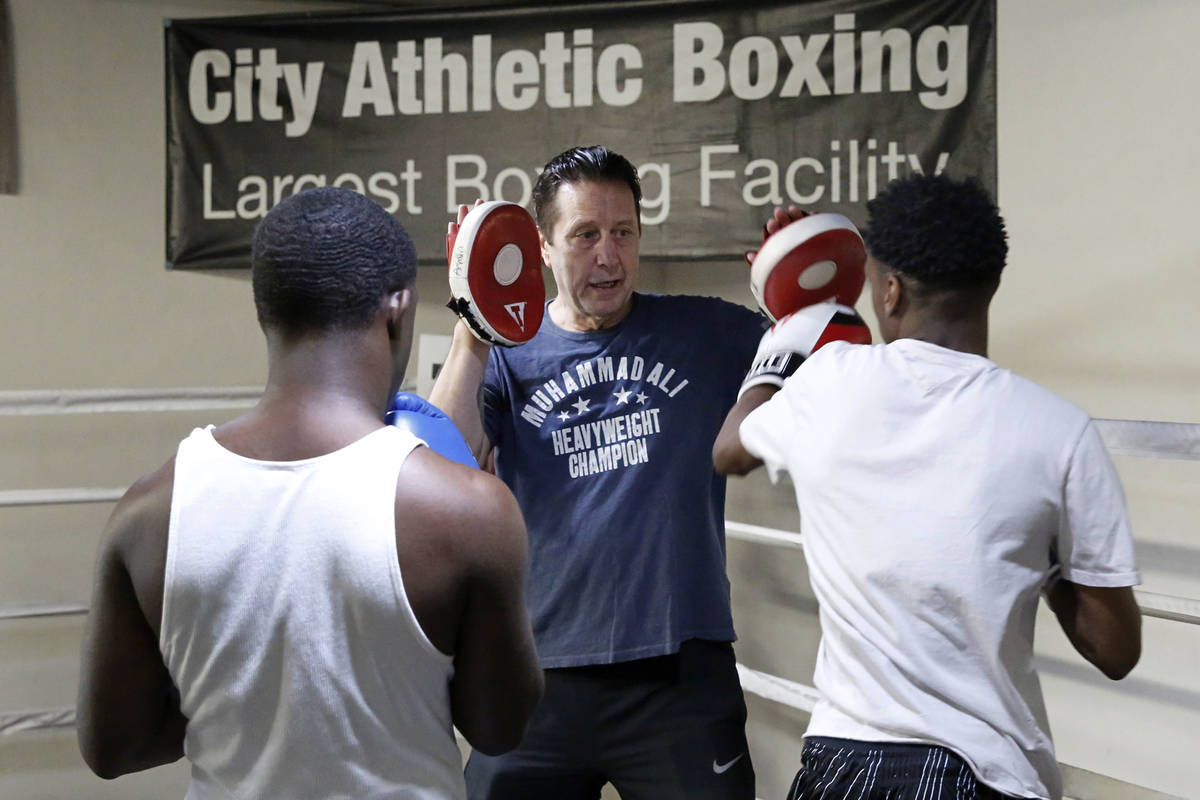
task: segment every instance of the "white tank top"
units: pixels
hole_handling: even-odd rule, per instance
[[[396,554],[395,493],[400,466],[421,440],[396,428],[384,427],[334,453],[295,462],[259,462],[232,453],[216,443],[210,428],[196,430],[179,445],[175,466],[166,561],[160,647],[181,697],[181,710],[188,719],[184,750],[193,767],[187,800],[378,798],[437,800],[465,797],[460,755],[452,729],[449,696],[452,659],[435,648],[419,626],[407,598]]]

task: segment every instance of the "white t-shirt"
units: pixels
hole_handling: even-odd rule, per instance
[[[907,338],[885,345],[828,344],[805,362],[778,394],[743,420],[739,437],[748,451],[764,461],[774,478],[784,471],[791,475],[803,520],[804,548],[823,632],[813,681],[822,694],[805,735],[880,741],[937,743],[961,754],[982,782],[1003,792],[1024,797],[1058,798],[1061,786],[1041,691],[1032,661],[1035,614],[1041,585],[1056,557],[1066,579],[1088,586],[1115,587],[1140,583],[1121,485],[1091,417],[1070,403],[982,357]]]

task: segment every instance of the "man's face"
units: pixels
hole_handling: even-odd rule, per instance
[[[552,270],[559,293],[551,307],[551,315],[556,323],[573,330],[593,330],[610,327],[621,321],[629,312],[639,269],[639,222],[632,190],[621,182],[581,182],[561,184],[554,200],[556,213],[549,239],[543,236],[541,242],[542,259]]]

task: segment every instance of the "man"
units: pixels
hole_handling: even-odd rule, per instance
[[[731,412],[713,450],[718,471],[742,474],[761,464],[791,475],[803,520],[804,548],[823,632],[814,680],[823,697],[813,711],[791,798],[843,797],[1059,798],[1061,785],[1032,653],[1036,606],[1043,591],[1074,647],[1113,680],[1128,674],[1140,655],[1140,615],[1130,587],[1139,581],[1121,485],[1096,428],[1086,413],[1050,392],[1001,368],[987,358],[988,309],[1008,252],[1003,220],[977,182],[918,176],[892,183],[868,205],[868,278],[884,345],[866,346],[833,342],[810,356],[784,384],[749,387]],[[772,334],[786,343],[790,319]]]
[[[258,318],[266,336],[269,370],[264,396],[254,410],[224,425],[195,430],[165,466],[138,481],[118,504],[103,536],[85,639],[78,709],[78,736],[84,759],[105,779],[188,757],[193,764],[189,798],[461,798],[465,792],[452,722],[478,750],[498,753],[518,743],[542,685],[522,596],[528,542],[512,493],[493,477],[442,458],[409,433],[382,424],[384,410],[400,382],[410,353],[415,305],[415,250],[403,227],[379,206],[354,192],[324,187],[286,198],[264,218],[254,237],[252,279]]]
[[[562,153],[545,165],[533,192],[542,258],[553,272],[559,293],[548,304],[536,337],[515,348],[488,348],[461,321],[430,399],[453,417],[482,462],[495,447],[497,473],[514,490],[529,527],[531,550],[529,601],[541,665],[546,668],[546,695],[520,748],[499,758],[473,753],[465,771],[471,798],[593,800],[610,781],[624,799],[752,798],[754,777],[744,731],[746,713],[730,642],[734,639],[724,561],[724,479],[713,473],[709,450],[762,333],[762,317],[746,308],[711,298],[638,293],[641,189],[635,169],[625,158],[602,147],[579,147]]]

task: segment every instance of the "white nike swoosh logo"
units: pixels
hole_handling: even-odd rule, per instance
[[[712,769],[715,774],[722,774],[727,771],[745,755],[744,752],[733,759],[724,764],[720,764],[714,759],[712,766]]]

